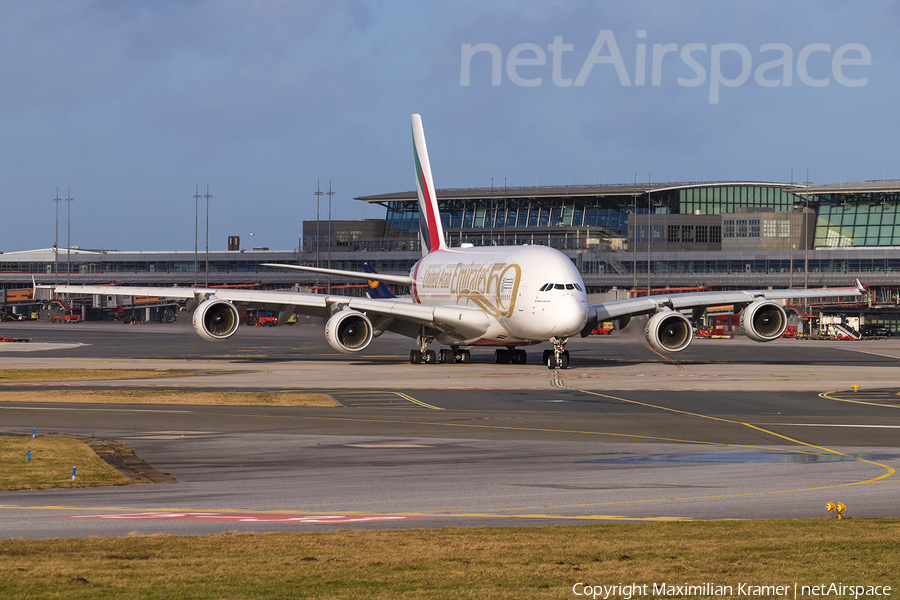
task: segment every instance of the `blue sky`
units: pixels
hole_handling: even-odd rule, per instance
[[[409,113],[422,114],[436,187],[511,186],[608,183],[640,181],[757,180],[805,180],[807,167],[814,184],[900,177],[896,140],[900,6],[895,3],[666,1],[600,2],[558,0],[547,2],[277,1],[30,1],[0,1],[0,151],[1,251],[50,247],[54,241],[56,188],[72,187],[71,244],[125,250],[193,250],[195,184],[211,186],[210,249],[224,249],[228,234],[279,250],[296,248],[302,220],[315,218],[315,183],[332,181],[334,218],[383,217],[383,209],[364,206],[352,197],[415,189]],[[60,244],[65,245],[65,202],[60,207]],[[468,51],[468,83],[462,85]]]

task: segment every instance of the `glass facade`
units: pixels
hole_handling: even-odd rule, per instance
[[[69,266],[69,272],[73,274],[128,273],[194,273],[195,267],[194,259],[177,261],[143,261],[119,260],[114,256],[106,255],[105,261],[85,261],[81,258],[72,260]],[[41,273],[48,274],[55,273],[55,263],[39,261],[0,261],[0,273]],[[256,272],[266,268],[260,266],[261,260],[209,260],[210,272],[229,273]],[[199,272],[205,272],[205,257],[201,252],[197,265]],[[65,260],[59,260],[59,274],[65,274],[67,267]]]
[[[625,236],[627,232],[628,214],[634,212],[633,206],[599,198],[567,198],[561,197],[543,198],[490,197],[464,200],[456,199],[440,201],[442,226],[446,229],[482,229],[567,227],[603,228],[617,235]],[[392,201],[387,203],[386,223],[398,235],[404,235],[411,231],[418,231],[418,206],[416,202],[402,201]],[[671,212],[673,201],[677,207],[677,194],[668,192],[652,197],[654,212]],[[648,214],[647,199],[640,207],[640,195],[638,198],[637,214]]]
[[[651,184],[628,186],[582,186],[507,190],[510,195],[502,196],[504,190],[485,190],[482,197],[460,198],[483,190],[460,190],[457,198],[448,197],[453,190],[439,192],[444,229],[475,229],[526,228],[568,227],[603,228],[613,235],[635,240],[634,232],[628,232],[628,214],[728,215],[721,232],[723,238],[790,238],[792,226],[786,221],[743,218],[741,213],[767,212],[800,214],[804,208],[809,210],[815,232],[810,232],[814,248],[867,247],[900,247],[900,191],[891,191],[900,181],[842,184],[839,190],[835,186],[807,187],[773,183],[721,183],[671,184],[669,189],[654,190]],[[418,230],[418,210],[416,201],[395,199],[387,202],[387,221],[400,238]],[[700,241],[706,236],[697,229],[660,232],[659,239]],[[647,240],[647,232],[637,231],[637,241]],[[879,191],[867,191],[874,185]]]
[[[761,225],[761,220],[758,218],[745,219],[747,218],[733,219],[723,219],[723,236],[727,238],[735,238],[760,237]]]
[[[703,258],[691,259],[673,258],[670,253],[653,254],[652,267],[653,272],[660,273],[692,275],[701,274],[718,274],[731,275],[789,273],[791,269],[791,261],[786,252],[768,254],[763,257],[745,257],[731,256],[724,252],[715,258],[708,258],[709,253]],[[808,259],[808,268],[810,273],[837,273],[856,274],[875,273],[900,273],[900,257],[820,256],[811,254]],[[629,252],[615,255],[624,273],[647,273],[646,253],[639,253],[636,261]],[[599,255],[586,255],[583,260],[582,272],[588,274],[609,273],[608,256]],[[802,274],[804,270],[804,261],[802,253],[798,253],[793,262],[793,272]]]
[[[781,187],[759,185],[723,185],[696,187],[678,190],[679,200],[676,214],[703,214],[712,215],[738,212],[742,208],[750,207],[774,209],[775,212],[789,212],[798,203],[805,200]]]
[[[900,194],[870,193],[868,194],[831,194],[820,197],[815,243],[816,247],[859,247],[900,246],[900,209]]]
[[[444,229],[478,229],[572,227],[603,228],[615,235],[628,236],[628,214],[646,214],[651,211],[655,214],[702,214],[713,215],[736,212],[743,207],[769,208],[779,212],[787,212],[803,199],[775,185],[714,185],[698,184],[698,186],[647,192],[586,196],[567,196],[563,187],[558,195],[542,197],[502,196],[502,190],[494,190],[493,195],[470,199],[448,198],[439,200],[442,222]],[[403,236],[418,230],[418,204],[410,200],[395,200],[386,202],[387,210],[386,220],[391,236]]]

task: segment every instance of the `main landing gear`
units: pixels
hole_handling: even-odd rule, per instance
[[[454,346],[448,349],[442,349],[437,353],[433,350],[414,350],[410,351],[410,363],[413,364],[443,364],[454,363],[469,364],[471,361],[471,356],[469,350],[460,350],[458,346]]]
[[[527,354],[525,350],[522,350],[511,347],[504,349],[499,349],[495,350],[495,364],[525,364],[527,360]]]
[[[424,327],[421,327],[417,337],[418,349],[410,351],[410,364],[417,364],[460,363],[467,364],[471,362],[470,352],[467,350],[461,350],[458,345],[452,346],[448,349],[440,349],[439,354],[432,350],[427,349],[428,344],[434,341],[434,336],[426,335]]]
[[[454,363],[467,364],[471,363],[471,356],[469,350],[460,350],[458,346],[453,346],[448,349],[441,349],[439,355],[441,363]]]
[[[569,364],[569,352],[564,347],[568,340],[567,338],[551,338],[550,341],[553,346],[552,350],[545,350],[543,353],[543,363],[547,365],[549,369],[567,369]]]

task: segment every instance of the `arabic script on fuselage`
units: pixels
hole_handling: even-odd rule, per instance
[[[496,263],[464,263],[460,262],[428,266],[424,271],[418,284],[425,293],[436,295],[447,294],[456,298],[457,303],[472,303],[494,317],[510,317],[514,311],[521,275],[521,268],[518,264]]]

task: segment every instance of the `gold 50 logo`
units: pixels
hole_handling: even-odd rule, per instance
[[[513,313],[521,277],[521,266],[515,263],[458,263],[452,264],[435,265],[426,269],[422,276],[421,288],[438,293],[447,293],[456,298],[457,303],[472,303],[493,317],[510,317]]]

